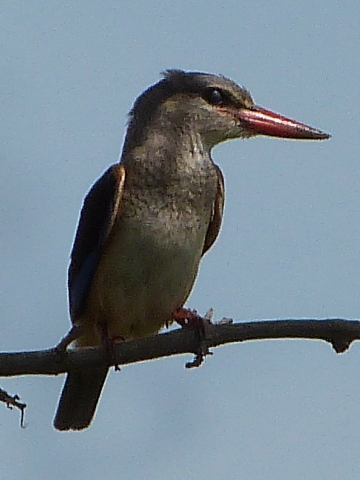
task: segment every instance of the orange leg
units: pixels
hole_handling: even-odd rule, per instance
[[[186,368],[191,368],[200,366],[203,362],[205,356],[211,353],[208,348],[206,344],[206,331],[205,324],[210,322],[207,318],[204,318],[199,315],[196,310],[194,310],[183,308],[178,308],[173,314],[173,319],[183,328],[190,328],[194,333],[197,346],[195,350],[195,357],[193,361],[186,363]]]

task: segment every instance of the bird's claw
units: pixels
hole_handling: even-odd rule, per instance
[[[106,358],[110,366],[114,366],[114,371],[121,371],[120,367],[116,361],[116,356],[115,352],[114,347],[116,343],[124,342],[125,338],[121,335],[113,337],[109,335],[108,327],[106,322],[98,322],[98,328],[101,336],[102,342],[103,347],[105,351]]]
[[[213,309],[210,309],[203,317],[198,314],[196,310],[181,308],[174,312],[173,319],[183,328],[190,328],[194,333],[197,345],[193,361],[186,363],[184,367],[189,368],[199,367],[203,362],[206,355],[212,355],[206,343],[207,331],[207,327],[211,324],[211,320],[213,315]]]

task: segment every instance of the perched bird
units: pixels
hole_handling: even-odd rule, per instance
[[[133,106],[120,162],[110,167],[94,185],[85,198],[72,252],[68,278],[70,312],[72,323],[79,328],[75,343],[77,347],[101,345],[107,339],[120,338],[126,340],[152,335],[174,319],[191,292],[202,256],[210,249],[218,235],[222,218],[224,195],[224,185],[222,173],[211,157],[211,151],[214,146],[229,139],[251,137],[259,134],[294,139],[327,139],[330,135],[255,105],[249,92],[225,77],[205,73],[167,70],[162,79],[139,96]],[[54,421],[55,428],[61,430],[79,430],[87,427],[92,420],[109,367],[101,368],[69,372],[67,376]]]

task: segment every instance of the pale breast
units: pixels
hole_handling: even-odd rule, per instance
[[[182,228],[182,237],[175,241],[173,231],[178,229],[177,225],[170,229],[162,223],[167,222],[166,218],[152,222],[149,217],[145,225],[133,219],[122,220],[117,223],[102,256],[90,290],[86,309],[81,321],[95,325],[99,322],[106,322],[110,337],[136,338],[156,333],[166,323],[171,321],[173,312],[183,305],[190,293],[196,277],[205,237],[205,226],[196,230]]]
[[[206,233],[212,216],[218,181],[216,169],[209,157],[201,158],[195,156],[190,159],[177,159],[176,166],[159,158],[157,167],[150,159],[139,163],[134,157],[132,166],[126,164],[127,174],[120,213],[105,244],[89,293],[84,313],[76,322],[87,324],[86,333],[88,337],[78,343],[85,344],[101,343],[97,327],[99,322],[106,323],[109,336],[130,339],[154,334],[172,318],[173,311],[183,306],[193,287],[204,246]]]

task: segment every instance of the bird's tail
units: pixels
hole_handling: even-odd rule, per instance
[[[54,420],[54,427],[59,430],[80,430],[88,427],[91,422],[95,412],[108,371],[108,367],[94,370],[73,372],[68,373],[61,395]]]

